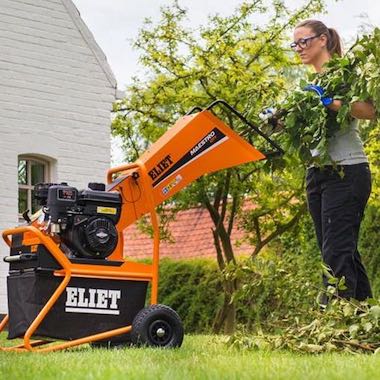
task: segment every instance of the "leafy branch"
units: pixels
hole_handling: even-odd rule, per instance
[[[379,84],[380,74],[380,29],[376,27],[371,35],[366,35],[359,39],[355,43],[343,57],[333,57],[327,64],[325,70],[321,73],[310,74],[307,82],[302,80],[298,89],[294,90],[288,97],[283,107],[285,111],[283,120],[287,134],[286,143],[288,152],[297,152],[302,161],[308,164],[313,163],[317,165],[329,163],[333,163],[328,153],[329,139],[338,132],[347,130],[353,121],[350,111],[352,103],[359,101],[371,101],[378,113],[380,109],[380,88]],[[338,112],[331,111],[322,105],[317,95],[313,92],[307,92],[303,90],[309,82],[324,87],[327,96],[342,100],[343,105]],[[317,150],[320,154],[313,158],[311,150]]]

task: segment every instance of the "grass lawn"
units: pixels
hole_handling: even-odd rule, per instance
[[[0,379],[8,380],[47,379],[68,379],[72,380],[83,379],[183,379],[282,379],[287,380],[300,379],[304,380],[321,379],[327,380],[340,379],[348,380],[380,379],[380,356],[340,354],[302,355],[286,352],[242,351],[227,348],[222,337],[214,336],[197,335],[193,336],[185,336],[184,344],[180,349],[170,350],[142,348],[104,349],[92,349],[88,345],[66,351],[45,354],[0,352]],[[4,345],[6,336],[4,332],[0,336],[0,342]]]

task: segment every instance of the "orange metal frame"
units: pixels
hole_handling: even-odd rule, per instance
[[[54,238],[45,234],[35,224],[9,229],[3,232],[3,237],[6,243],[11,246],[10,236],[24,233],[23,245],[30,246],[42,243],[63,269],[55,270],[53,275],[64,278],[58,287],[24,334],[24,343],[18,346],[0,349],[22,351],[41,351],[45,352],[63,349],[108,338],[129,332],[132,327],[130,325],[60,344],[36,348],[52,341],[31,341],[30,339],[63,292],[72,277],[79,277],[143,281],[149,281],[151,285],[151,304],[156,304],[158,299],[159,244],[160,240],[158,221],[155,207],[169,198],[203,174],[267,158],[266,154],[260,152],[212,113],[211,109],[218,104],[226,107],[281,153],[281,148],[224,101],[218,100],[204,110],[197,108],[200,112],[195,113],[191,111],[181,118],[134,163],[126,164],[110,169],[107,174],[108,191],[119,191],[123,200],[120,219],[117,225],[119,240],[117,247],[109,256],[110,260],[122,261],[122,265],[118,267],[72,263],[60,248]],[[128,225],[149,212],[153,231],[153,255],[152,264],[144,264],[125,260],[123,254],[123,231]],[[8,315],[0,322],[0,332],[4,329],[9,320]]]
[[[157,215],[151,194],[149,190],[148,174],[144,164],[139,160],[132,164],[126,164],[109,170],[107,174],[107,180],[109,184],[112,181],[113,175],[126,170],[137,168],[140,170],[143,188],[146,192],[150,216],[153,229],[153,257],[152,264],[146,264],[133,262],[129,262],[123,259],[124,263],[119,267],[115,268],[105,266],[77,264],[71,263],[64,253],[58,246],[51,237],[43,234],[39,229],[32,225],[13,228],[5,230],[2,234],[6,243],[11,247],[11,241],[10,236],[26,232],[30,234],[39,244],[43,244],[54,258],[62,267],[62,269],[54,271],[55,276],[63,277],[62,281],[31,324],[25,333],[23,339],[23,344],[10,347],[0,347],[0,350],[7,351],[30,351],[47,352],[61,350],[79,345],[109,338],[119,335],[127,333],[131,330],[132,326],[130,325],[77,339],[63,343],[51,345],[41,348],[36,348],[53,342],[51,340],[39,340],[31,341],[31,338],[39,326],[65,289],[72,277],[84,277],[126,280],[147,281],[151,281],[151,304],[156,304],[158,297],[158,277],[159,255],[159,243],[160,239],[158,221]],[[9,320],[9,316],[7,314],[0,324],[0,332],[5,328]]]

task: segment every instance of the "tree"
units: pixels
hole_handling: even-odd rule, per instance
[[[282,0],[267,1],[261,0],[244,1],[230,17],[211,16],[207,25],[194,32],[183,26],[187,12],[175,0],[171,6],[161,9],[161,21],[154,26],[148,19],[134,45],[141,53],[140,61],[147,69],[146,80],[135,78],[133,83],[127,90],[126,98],[115,106],[117,116],[113,123],[113,132],[123,138],[127,159],[132,161],[194,105],[204,106],[217,99],[224,99],[248,118],[257,123],[257,116],[263,108],[280,101],[295,63],[292,54],[283,46],[288,43],[287,34],[296,23],[312,14],[324,10],[323,0],[309,0],[302,8],[292,12],[287,9]],[[249,231],[249,238],[255,246],[252,256],[257,255],[268,243],[293,226],[305,211],[305,202],[303,196],[303,169],[300,162],[289,156],[281,171],[273,171],[271,163],[257,163],[231,169],[201,178],[171,200],[170,212],[174,212],[200,204],[208,209],[214,224],[213,233],[217,259],[221,272],[228,265],[236,263],[231,237],[232,228],[238,222]],[[225,303],[215,322],[215,331],[230,332],[234,330],[236,309],[231,297],[238,286],[237,281],[224,278]],[[229,114],[221,110],[217,114],[236,130],[242,131],[244,127]],[[247,210],[243,208],[243,200],[252,202],[253,209]],[[259,25],[255,22],[259,19],[267,19],[266,23]]]

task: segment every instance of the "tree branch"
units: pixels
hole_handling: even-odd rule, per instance
[[[214,245],[216,249],[217,259],[218,264],[219,268],[221,271],[224,270],[226,265],[223,257],[222,250],[220,244],[220,242],[216,229],[212,229],[213,236],[214,240]]]
[[[234,223],[240,199],[239,198],[236,194],[232,198],[232,203],[230,215],[229,219],[228,228],[227,230],[229,235],[231,235],[233,228]]]
[[[299,220],[306,210],[306,203],[307,202],[303,203],[298,211],[295,215],[289,222],[284,224],[280,224],[272,233],[268,235],[268,237],[264,239],[259,241],[259,245],[257,245],[251,255],[251,258],[255,257],[260,251],[263,247],[286,231],[293,227]]]

